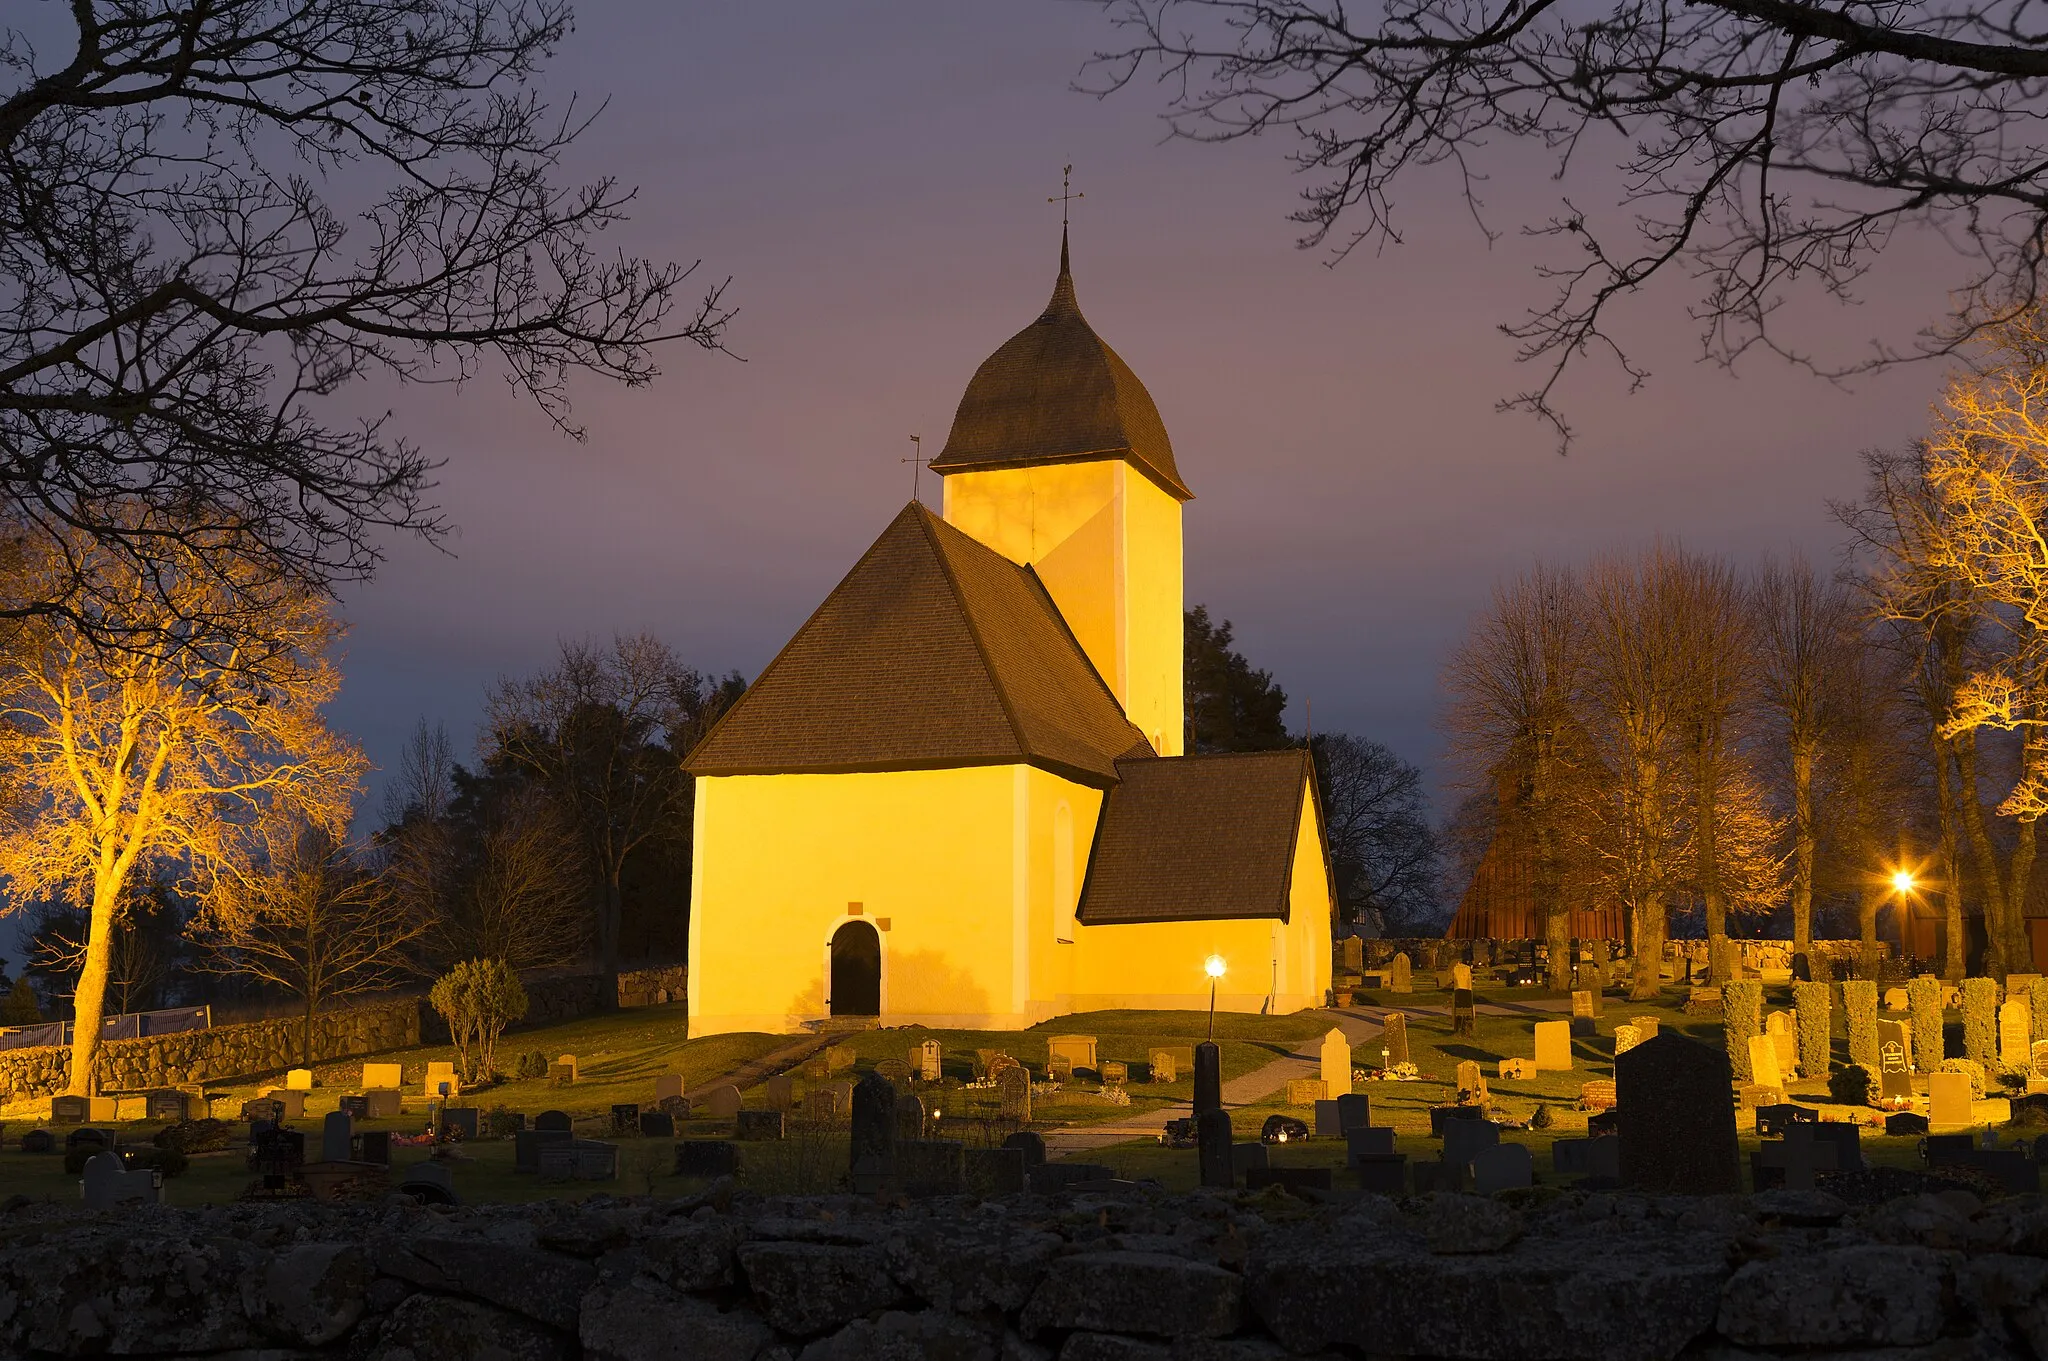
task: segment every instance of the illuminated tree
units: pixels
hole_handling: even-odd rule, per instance
[[[1814,881],[1819,825],[1815,803],[1816,771],[1824,752],[1832,756],[1833,741],[1846,717],[1835,681],[1857,644],[1858,604],[1845,587],[1817,574],[1806,558],[1795,556],[1788,562],[1766,560],[1752,587],[1757,636],[1758,701],[1785,755],[1792,803],[1791,896],[1794,951],[1811,951]]]
[[[411,951],[426,934],[429,922],[417,916],[326,829],[274,818],[261,829],[262,849],[252,862],[219,875],[191,930],[196,940],[209,951],[212,971],[253,979],[275,987],[298,1000],[303,1013],[302,1062],[313,1062],[316,1020],[323,1009],[348,997],[391,987],[416,974]]]
[[[1552,298],[1504,328],[1541,372],[1535,385],[1509,402],[1567,430],[1551,399],[1564,369],[1589,353],[1611,356],[1634,384],[1645,379],[1606,327],[1615,302],[1669,291],[1644,287],[1656,277],[1692,279],[1700,292],[1689,308],[1707,355],[1727,364],[1756,349],[1823,372],[1848,372],[1954,348],[1982,322],[2011,315],[2039,297],[2048,221],[2048,166],[2035,131],[2048,60],[2031,7],[2015,0],[1947,0],[1940,4],[1819,4],[1796,0],[1340,0],[1103,0],[1126,44],[1096,58],[1097,83],[1115,87],[1152,73],[1167,87],[1175,132],[1198,141],[1291,133],[1296,167],[1314,178],[1296,215],[1310,243],[1398,243],[1393,195],[1407,181],[1459,185],[1472,216],[1484,224],[1490,155],[1547,162],[1559,181],[1585,187],[1527,230],[1560,248],[1541,268]],[[1803,288],[1822,298],[1849,299],[1878,254],[1910,226],[1930,227],[1968,259],[1962,318],[1906,344],[1836,361],[1787,342],[1773,322],[1784,302]],[[1619,194],[1622,215],[1601,208]]]
[[[1532,885],[1548,951],[1551,987],[1567,988],[1571,970],[1566,821],[1571,805],[1564,794],[1581,756],[1575,710],[1586,682],[1586,620],[1578,581],[1568,573],[1540,566],[1507,585],[1496,585],[1490,607],[1452,657],[1444,675],[1449,702],[1446,720],[1454,754],[1476,782],[1491,789],[1507,778],[1519,786],[1517,798],[1500,806],[1499,817],[1519,821],[1534,851]]]
[[[1757,884],[1749,883],[1740,895],[1731,894],[1731,877],[1739,881],[1761,869],[1754,857],[1775,830],[1763,809],[1760,786],[1748,767],[1747,753],[1738,743],[1737,726],[1750,700],[1755,663],[1753,622],[1744,591],[1732,567],[1723,560],[1688,555],[1675,566],[1681,599],[1676,605],[1686,637],[1681,653],[1681,728],[1690,785],[1692,885],[1704,908],[1705,927],[1712,948],[1726,940],[1731,895],[1754,901]],[[1716,983],[1724,981],[1719,971],[1726,951],[1709,948]],[[1723,828],[1723,818],[1744,815],[1749,826]]]
[[[478,959],[460,962],[435,982],[429,994],[431,1004],[447,1023],[457,1052],[461,1078],[466,1084],[483,1080],[494,1074],[495,1047],[506,1026],[526,1015],[529,1000],[516,974],[500,959]]]
[[[598,235],[622,219],[632,192],[609,179],[565,186],[558,172],[592,118],[573,106],[550,108],[537,91],[542,67],[572,27],[564,0],[216,0],[189,4],[70,0],[0,34],[0,512],[49,549],[83,538],[121,562],[126,582],[177,578],[190,548],[230,545],[255,566],[220,582],[216,624],[261,631],[269,600],[242,590],[287,577],[313,583],[364,576],[377,562],[380,528],[438,537],[447,527],[428,501],[435,462],[381,419],[359,421],[323,401],[360,380],[430,383],[499,373],[569,435],[568,388],[579,373],[640,385],[656,376],[653,347],[669,339],[717,348],[727,317],[717,293],[675,311],[691,268],[603,250]],[[75,627],[105,630],[147,626],[119,594],[86,604],[101,576],[50,571],[43,590],[7,602],[11,612],[66,612]]]
[[[325,727],[320,712],[339,682],[326,654],[337,629],[317,593],[269,576],[214,537],[193,533],[146,579],[130,558],[82,533],[65,542],[66,553],[26,552],[6,587],[16,603],[50,596],[75,572],[93,580],[95,605],[128,643],[119,649],[97,645],[103,630],[62,615],[26,615],[6,638],[0,673],[0,764],[9,792],[0,826],[0,869],[18,900],[64,894],[88,909],[85,949],[77,988],[69,1086],[73,1093],[90,1093],[118,914],[133,882],[159,865],[181,873],[181,887],[202,898],[218,883],[235,879],[260,853],[265,819],[295,818],[340,835],[364,768],[359,751]],[[204,623],[225,609],[248,618],[259,601],[263,628],[217,636]]]

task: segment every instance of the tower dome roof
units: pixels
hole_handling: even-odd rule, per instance
[[[944,449],[929,466],[940,473],[1122,458],[1180,501],[1193,499],[1177,469],[1170,442],[1153,400],[1131,369],[1093,330],[1078,309],[1064,233],[1060,269],[1053,293],[1041,316],[1002,345],[978,368],[961,399]]]

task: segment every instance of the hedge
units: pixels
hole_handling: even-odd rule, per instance
[[[1803,1074],[1810,1078],[1824,1078],[1830,1070],[1832,1022],[1829,985],[1822,982],[1795,982],[1792,989],[1797,1018],[1799,1063]]]
[[[1878,989],[1875,980],[1853,979],[1841,983],[1847,1027],[1850,1061],[1873,1073],[1880,1071],[1876,1026],[1878,1007]]]
[[[1757,980],[1736,980],[1723,984],[1724,1036],[1735,1079],[1745,1083],[1753,1080],[1749,1040],[1761,1032],[1762,983]]]

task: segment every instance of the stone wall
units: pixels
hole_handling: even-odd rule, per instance
[[[1510,940],[1455,940],[1435,938],[1399,939],[1364,940],[1362,952],[1367,968],[1384,968],[1398,951],[1408,953],[1412,966],[1419,970],[1445,969],[1465,959],[1467,947],[1471,947],[1474,959],[1483,962],[1491,956],[1502,961],[1527,957],[1533,948],[1544,946],[1542,941]],[[1735,939],[1732,943],[1740,950],[1747,968],[1788,968],[1793,944],[1788,940]],[[1813,952],[1825,955],[1836,964],[1838,973],[1860,956],[1862,944],[1855,940],[1824,940],[1812,942]],[[1691,939],[1665,942],[1665,959],[1689,959],[1703,966],[1707,957],[1708,941]],[[1880,941],[1880,954],[1889,957],[1890,945]]]
[[[1602,1358],[1606,1361],[1796,1356],[1923,1361],[2048,1356],[2048,1202],[2035,1195],[1984,1205],[1961,1191],[1911,1197],[1857,1210],[1815,1192],[1701,1199],[1567,1193],[1525,1207],[1458,1194],[1310,1206],[1274,1193],[1173,1196],[1141,1190],[883,1205],[868,1197],[762,1201],[722,1183],[701,1197],[425,1210],[406,1201],[359,1209],[280,1205],[93,1213],[16,1198],[0,1214],[0,1356],[53,1357],[138,1353],[188,1358],[345,1356],[355,1360],[836,1361],[927,1357],[985,1361],[1275,1361],[1296,1357]]]
[[[687,966],[676,965],[623,971],[617,977],[617,1005],[623,1009],[683,1002],[687,995]]]
[[[281,1071],[302,1063],[304,1019],[293,1016],[139,1039],[107,1041],[100,1046],[95,1065],[101,1090],[133,1090],[238,1079]],[[419,1004],[408,999],[330,1012],[316,1018],[311,1054],[315,1062],[369,1055],[419,1044]],[[67,1048],[43,1047],[0,1052],[0,1088],[13,1100],[63,1091],[70,1067]]]

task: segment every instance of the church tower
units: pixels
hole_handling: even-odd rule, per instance
[[[1001,346],[978,368],[959,404],[946,445],[930,466],[944,477],[944,519],[1011,560],[1034,569],[1084,650],[1131,720],[1163,757],[1184,751],[1182,503],[1193,498],[1176,469],[1170,442],[1153,401],[1127,365],[1091,328],[1078,308],[1064,232],[1059,273],[1044,314]]]

